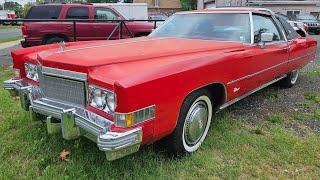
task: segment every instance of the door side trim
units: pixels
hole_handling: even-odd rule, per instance
[[[287,64],[289,63],[300,59],[303,58],[310,56],[314,54],[314,52],[301,56],[290,59],[289,60],[275,65],[270,67],[254,73],[247,75],[237,79],[231,81],[226,84],[229,85],[230,85],[235,83],[252,77],[260,74],[277,67],[283,65],[283,64]]]
[[[219,110],[222,110],[231,105],[252,94],[272,84],[286,77],[287,76],[286,74],[282,76],[267,83],[262,85],[262,86],[257,87],[257,88],[252,90],[245,94],[226,103],[221,106],[220,106]]]

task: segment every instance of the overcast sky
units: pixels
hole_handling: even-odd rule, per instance
[[[27,4],[29,2],[36,2],[36,0],[6,0],[8,2],[8,1],[12,1],[17,2],[22,5]],[[4,0],[0,0],[0,4],[2,4],[6,1]]]

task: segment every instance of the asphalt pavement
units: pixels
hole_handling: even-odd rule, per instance
[[[0,49],[0,65],[10,65],[12,64],[11,51],[15,49],[21,48],[20,44],[7,48],[4,49]]]
[[[21,30],[19,28],[17,29],[1,30],[0,31],[0,39],[4,39],[12,37],[22,36]]]

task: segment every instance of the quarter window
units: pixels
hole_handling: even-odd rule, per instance
[[[279,31],[272,18],[269,16],[253,15],[254,39],[254,43],[258,43],[261,42],[261,34],[264,33],[272,33],[273,35],[273,40],[274,42],[283,40],[283,38],[280,34]]]
[[[288,40],[291,40],[297,37],[298,37],[298,33],[293,29],[293,27],[286,21],[287,20],[279,16],[277,16],[277,18],[283,27],[284,30]]]
[[[70,9],[69,7],[66,18],[69,19],[89,19],[89,9],[85,7],[71,7]]]
[[[102,8],[95,8],[95,13],[94,18],[97,19],[113,20],[114,20],[118,19],[118,15],[117,15],[112,11],[108,9]]]
[[[45,5],[41,6],[35,6],[30,9],[26,17],[26,19],[58,19],[59,16],[61,11],[61,6],[51,5]]]

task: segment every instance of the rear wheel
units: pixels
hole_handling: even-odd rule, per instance
[[[295,70],[290,73],[286,75],[288,76],[286,77],[280,81],[280,85],[284,87],[289,88],[296,84],[297,80],[299,76],[299,70]]]
[[[208,90],[203,89],[192,93],[185,100],[181,107],[178,120],[177,125],[174,131],[171,135],[167,137],[167,144],[171,153],[175,155],[181,155],[193,152],[199,149],[207,134],[210,126],[213,112],[213,107],[211,99],[212,99],[211,95]]]
[[[52,38],[48,38],[45,42],[45,44],[52,44],[59,43],[65,41],[63,42],[67,41],[63,38],[59,37],[50,37]]]

